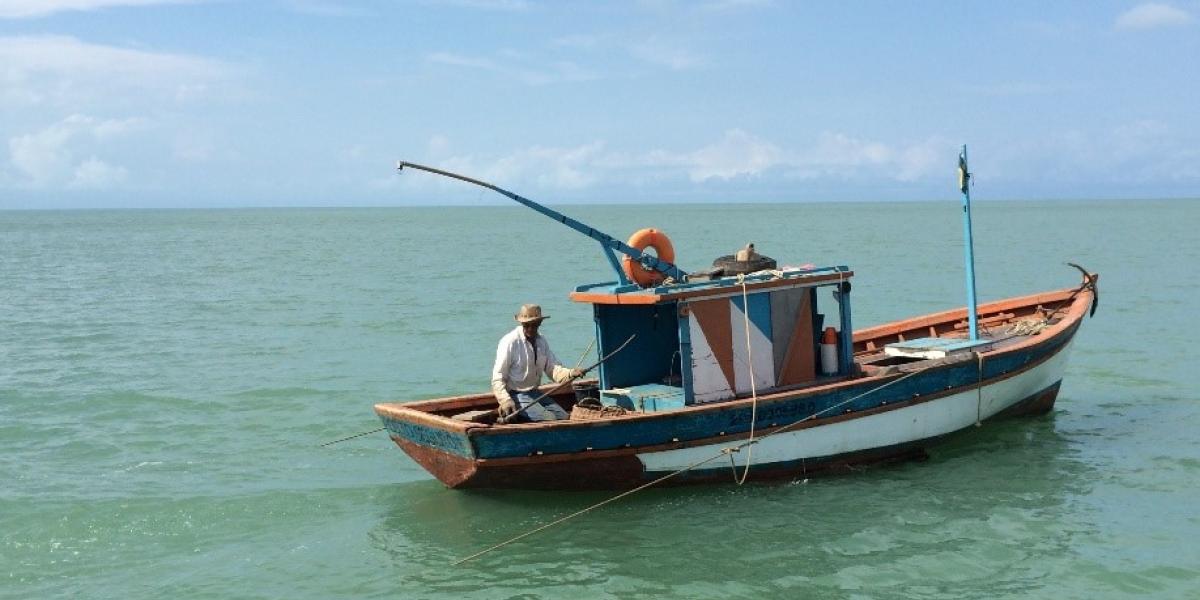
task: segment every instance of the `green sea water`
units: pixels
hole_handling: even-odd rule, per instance
[[[979,298],[986,300],[1076,285],[1071,260],[1101,273],[1099,310],[1078,335],[1056,409],[1045,417],[988,424],[933,448],[930,460],[811,481],[648,490],[456,568],[453,561],[607,497],[607,493],[469,492],[446,490],[379,433],[322,449],[319,443],[378,427],[372,403],[485,391],[494,348],[520,302],[540,302],[552,317],[542,329],[562,359],[573,363],[591,341],[590,308],[565,298],[573,286],[612,278],[595,242],[520,207],[347,209],[0,212],[0,597],[5,598],[1195,598],[1200,596],[1200,395],[1196,387],[1200,201],[977,202],[975,218]],[[751,241],[784,264],[848,265],[855,270],[854,314],[857,327],[963,305],[960,211],[956,200],[942,203],[563,207],[573,216],[622,238],[643,225],[661,227],[673,238],[681,267],[697,269]]]

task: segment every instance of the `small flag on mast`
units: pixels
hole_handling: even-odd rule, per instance
[[[966,194],[968,190],[969,179],[971,175],[968,170],[965,153],[960,152],[958,170],[960,192]]]

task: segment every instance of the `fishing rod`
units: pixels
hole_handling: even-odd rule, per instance
[[[523,413],[526,408],[533,406],[533,402],[541,402],[546,397],[563,388],[563,385],[568,384],[581,377],[588,372],[599,366],[603,362],[611,358],[612,354],[617,354],[632,342],[638,334],[634,334],[616,349],[609,353],[593,365],[586,368],[580,372],[580,376],[571,378],[560,384],[553,389],[538,397],[538,400],[531,402],[521,409],[505,418],[501,418],[498,420],[504,424],[512,419],[516,419],[517,415]],[[325,446],[329,446],[346,442],[351,439],[359,438],[385,430],[386,427],[380,427],[375,430],[367,431],[360,433],[356,433],[351,436],[340,438],[318,445],[318,448],[325,448]],[[588,349],[583,351],[584,356],[587,356],[588,350],[592,349],[592,344],[588,344]],[[583,362],[583,356],[580,356],[580,362]],[[591,343],[595,343],[594,339]]]
[[[520,408],[516,411],[506,416],[500,416],[496,422],[500,424],[507,424],[511,422],[533,405],[538,404],[544,399],[559,391],[561,389],[600,365],[629,345],[638,334],[634,333],[628,338],[617,348],[600,359],[600,360],[580,371],[579,375],[569,378],[561,383]]]

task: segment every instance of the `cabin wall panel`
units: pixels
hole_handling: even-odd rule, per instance
[[[765,390],[775,385],[775,369],[772,339],[771,298],[769,294],[761,293],[742,297],[731,298],[730,322],[734,378],[734,389],[738,394],[749,393],[755,390]]]
[[[733,357],[731,345],[732,331],[730,324],[730,303],[726,298],[688,303],[689,313],[688,323],[692,350],[691,370],[694,402],[701,403],[733,398]]]
[[[623,387],[648,383],[661,383],[670,375],[679,375],[680,369],[678,323],[675,302],[658,305],[596,305],[597,330],[600,334],[600,356],[606,355],[620,346],[632,335],[636,335],[629,345],[619,353],[608,358],[601,368],[601,384],[603,388]]]
[[[816,377],[814,318],[812,311],[813,291],[806,289],[793,289],[771,293],[771,304],[775,361],[777,385],[789,385],[811,381]]]

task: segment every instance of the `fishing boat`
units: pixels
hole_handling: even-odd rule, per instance
[[[846,266],[782,267],[750,248],[715,261],[712,269],[688,273],[675,266],[670,240],[659,230],[641,230],[626,243],[516,194],[470,177],[411,163],[399,164],[492,189],[596,240],[616,273],[616,281],[576,286],[569,298],[593,307],[599,376],[567,386],[544,386],[540,391],[572,416],[566,420],[520,423],[497,418],[497,400],[489,393],[374,405],[390,438],[416,462],[450,488],[623,489],[659,483],[687,483],[799,478],[924,455],[926,447],[947,436],[999,418],[1043,414],[1052,409],[1061,385],[1068,354],[1085,315],[1094,314],[1098,299],[1097,275],[1075,265],[1083,275],[1079,285],[976,305],[970,235],[970,202],[965,147],[959,159],[967,253],[968,303],[965,307],[854,331],[851,310],[852,271]]]

